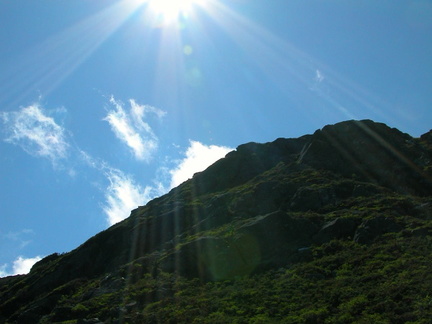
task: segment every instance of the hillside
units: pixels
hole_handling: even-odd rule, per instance
[[[380,123],[365,120],[344,122],[326,126],[313,134],[294,139],[281,138],[266,144],[246,143],[168,193],[132,211],[130,217],[93,237],[70,253],[50,255],[36,264],[28,275],[0,278],[0,322],[11,323],[357,323],[429,323],[432,311],[432,131],[416,138]]]

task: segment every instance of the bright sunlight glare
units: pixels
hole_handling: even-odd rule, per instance
[[[149,0],[148,4],[148,8],[155,14],[161,18],[166,22],[171,22],[177,20],[181,16],[187,16],[190,12],[195,4],[196,4],[201,0]]]

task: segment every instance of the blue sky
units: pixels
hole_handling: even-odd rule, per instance
[[[371,119],[385,123],[417,137],[432,129],[432,2],[424,0],[391,1],[353,0],[177,0],[0,0],[0,276],[27,272],[34,262],[50,253],[70,251],[98,232],[128,216],[130,210],[166,192],[244,142],[269,142],[279,137],[296,137],[312,132],[325,125],[349,119]]]

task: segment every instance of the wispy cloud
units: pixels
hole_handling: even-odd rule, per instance
[[[109,226],[115,224],[128,217],[131,211],[139,206],[144,205],[152,199],[166,193],[170,189],[180,184],[193,176],[194,173],[202,171],[219,159],[225,156],[232,148],[221,146],[211,145],[207,146],[197,141],[190,141],[190,146],[187,148],[184,159],[180,160],[174,168],[169,170],[163,167],[159,168],[160,176],[165,180],[154,180],[151,185],[142,186],[131,176],[126,174],[120,170],[111,167],[105,162],[96,160],[87,154],[82,152],[83,157],[89,165],[102,171],[109,181],[109,185],[105,191],[105,202],[103,205],[103,209],[107,217],[107,222]],[[169,174],[168,180],[164,177]]]
[[[136,181],[133,176],[125,173],[121,170],[113,167],[102,158],[95,158],[89,153],[82,150],[77,146],[71,147],[67,141],[66,131],[38,104],[34,104],[16,111],[0,113],[0,118],[5,126],[6,141],[19,146],[32,155],[48,158],[55,166],[59,159],[64,159],[70,155],[73,160],[77,158],[88,166],[100,172],[107,179],[108,185],[98,185],[98,188],[104,192],[105,200],[101,205],[110,226],[128,217],[132,209],[145,204],[150,200],[165,193],[171,188],[190,178],[196,172],[202,171],[232,149],[227,147],[212,145],[208,146],[196,141],[190,141],[190,145],[186,150],[184,159],[177,161],[176,166],[170,170],[163,167],[159,168],[152,183],[143,185]],[[113,107],[104,119],[109,123],[116,136],[130,148],[137,159],[148,161],[153,155],[158,145],[158,139],[149,123],[153,120],[160,120],[166,113],[160,109],[147,105],[139,105],[133,100],[129,100],[129,109],[125,110],[123,104],[111,97],[110,102]],[[17,242],[22,248],[32,241],[23,239],[22,235],[29,232],[8,233],[8,240]],[[21,257],[14,261],[13,270],[7,273],[14,273],[39,257],[26,259]],[[0,266],[0,274],[8,272],[5,266]],[[75,169],[69,172],[76,174]]]
[[[28,153],[35,156],[39,156],[50,160],[54,165],[59,160],[67,157],[69,145],[66,140],[65,131],[61,126],[57,124],[53,118],[47,115],[39,104],[33,104],[18,111],[6,112],[1,112],[0,117],[4,123],[6,136],[5,141],[19,146]]]
[[[157,187],[145,186],[144,188],[140,185],[131,177],[125,174],[121,170],[111,168],[106,171],[106,175],[110,183],[105,194],[106,198],[106,201],[103,209],[107,216],[107,221],[110,226],[121,221],[129,216],[132,209],[134,209],[141,205],[145,204],[150,200],[159,194]]]
[[[192,177],[194,173],[202,171],[234,149],[223,146],[211,145],[207,146],[197,141],[190,141],[190,145],[186,151],[185,156],[174,169],[170,171],[171,179],[170,187],[173,188]]]
[[[37,256],[32,258],[26,258],[22,256],[20,256],[15,260],[13,261],[12,266],[12,270],[8,271],[9,266],[7,265],[9,264],[4,264],[0,266],[0,277],[2,277],[21,274],[25,274],[29,273],[31,269],[34,264],[42,259],[42,257],[41,256]]]
[[[27,236],[34,234],[34,231],[30,229],[24,229],[22,230],[13,232],[9,232],[0,236],[0,238],[2,241],[6,241],[14,245],[15,248],[22,249],[32,242],[32,240]],[[5,244],[4,242],[2,243]]]
[[[0,266],[0,277],[5,277],[11,275],[7,270],[7,266],[9,265],[6,264],[4,264]]]
[[[114,107],[114,109],[108,111],[108,115],[103,119],[108,122],[117,138],[126,144],[132,151],[136,159],[140,160],[149,161],[158,145],[158,140],[149,124],[145,121],[149,114],[152,114],[161,119],[166,113],[159,109],[151,106],[138,104],[133,100],[129,100],[130,108],[129,112],[126,112],[122,103],[111,97],[110,102]]]
[[[102,205],[102,209],[106,215],[107,224],[110,226],[117,223],[126,218],[130,215],[131,210],[147,203],[148,201],[165,192],[161,186],[145,186],[144,188],[134,180],[133,176],[125,174],[122,170],[111,167],[106,161],[92,157],[89,153],[81,150],[80,153],[82,161],[92,168],[100,172],[107,180],[109,184],[107,187],[98,184],[97,187],[104,193],[105,201]]]
[[[132,177],[117,169],[109,167],[106,163],[92,159],[88,154],[83,153],[83,157],[89,164],[103,171],[110,184],[106,190],[105,194],[106,200],[103,209],[107,217],[107,221],[110,226],[126,218],[130,215],[131,210],[145,204],[152,199],[165,193],[170,189],[180,184],[193,176],[194,173],[202,171],[219,159],[225,156],[232,148],[221,146],[211,145],[207,146],[197,141],[190,141],[190,146],[187,148],[184,159],[178,161],[177,166],[170,170],[163,168],[158,169],[163,174],[169,174],[169,178],[164,181],[159,181],[155,180],[151,185],[143,186],[136,182]],[[170,182],[169,186],[164,184]]]
[[[315,81],[319,83],[323,81],[325,77],[324,76],[320,70],[316,69],[315,74]]]

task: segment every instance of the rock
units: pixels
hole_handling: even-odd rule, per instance
[[[314,242],[320,244],[331,241],[333,239],[339,239],[343,238],[354,237],[355,230],[358,225],[358,221],[354,219],[350,218],[336,218],[336,219],[325,224],[314,238]]]
[[[259,216],[252,219],[247,223],[238,229],[238,233],[249,240],[248,247],[254,250],[255,255],[259,256],[257,268],[262,270],[286,265],[292,262],[301,248],[310,245],[312,236],[316,233],[319,228],[319,223],[306,218],[298,217],[292,217],[289,213],[278,211],[263,216]]]
[[[413,236],[421,237],[428,236],[432,234],[432,229],[430,228],[421,227],[423,228],[419,228],[411,230],[410,234]]]
[[[432,130],[430,130],[430,131],[422,135],[421,135],[420,139],[423,141],[424,141],[430,145],[432,145]]]
[[[383,234],[391,232],[396,232],[400,231],[404,228],[392,219],[387,217],[379,216],[374,218],[366,220],[358,227],[355,233],[354,237],[354,241],[358,243],[365,244],[371,243],[377,237]]]
[[[180,247],[173,253],[161,260],[160,266],[163,271],[171,272],[175,272],[182,276],[190,278],[197,277],[203,280],[219,280],[231,278],[244,272],[244,268],[248,268],[248,261],[245,257],[249,259],[254,257],[251,254],[247,255],[243,252],[241,242],[235,242],[213,237],[199,237],[201,238],[185,244]]]
[[[317,210],[322,207],[322,202],[320,194],[318,190],[312,189],[308,187],[303,187],[298,189],[298,190],[293,197],[291,201],[291,205],[290,206],[292,210],[297,211],[302,211]]]
[[[424,154],[430,157],[430,153],[416,145],[410,144],[415,140],[408,135],[380,123],[375,123],[369,120],[349,121],[327,126],[315,132],[312,138],[310,147],[304,156],[301,162],[313,167],[331,171],[346,177],[356,176],[364,181],[375,183],[400,192],[408,191],[413,194],[419,194],[426,195],[432,191],[432,184],[431,180],[424,181],[424,175],[421,169],[416,166],[413,162],[421,159]]]
[[[332,205],[336,205],[340,200],[334,188],[322,188],[300,187],[297,191],[293,197],[290,206],[292,210],[297,211],[317,211],[321,208],[325,206]]]
[[[190,277],[198,277],[204,280],[221,280],[240,276],[264,269],[286,265],[291,262],[291,258],[301,248],[311,244],[313,235],[318,231],[319,227],[316,223],[305,218],[294,218],[283,212],[275,212],[262,216],[257,216],[244,225],[240,227],[236,235],[224,239],[213,237],[203,237],[183,245],[176,251],[162,261],[161,265],[162,271],[176,272],[183,276]]]
[[[77,324],[103,324],[103,322],[98,319],[100,318],[92,318],[88,319],[79,319],[77,322]]]

